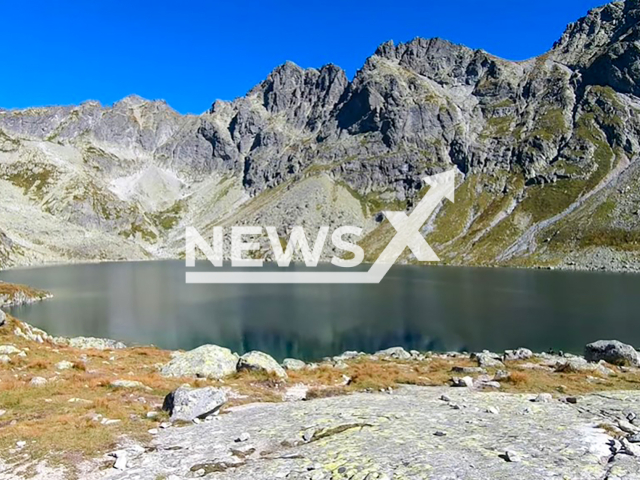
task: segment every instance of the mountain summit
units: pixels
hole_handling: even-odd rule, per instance
[[[108,108],[91,101],[76,107],[54,107],[0,112],[0,260],[2,267],[56,261],[177,257],[182,253],[183,226],[192,225],[204,231],[214,225],[256,224],[277,226],[285,238],[293,225],[361,225],[365,230],[364,246],[372,260],[394,231],[381,214],[382,210],[409,210],[421,196],[423,177],[455,166],[459,171],[456,203],[444,205],[423,231],[440,257],[449,264],[540,266],[622,269],[640,268],[640,200],[638,154],[640,147],[640,1],[628,0],[599,7],[569,27],[550,52],[525,62],[511,62],[440,39],[418,39],[396,45],[389,41],[379,47],[350,82],[342,70],[331,64],[318,69],[303,69],[290,62],[280,66],[244,97],[231,102],[216,101],[206,114],[182,117],[162,102],[150,102],[131,96]],[[414,261],[407,251],[403,261]]]

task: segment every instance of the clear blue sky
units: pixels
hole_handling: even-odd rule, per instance
[[[340,0],[257,1],[241,0],[214,1],[66,0],[0,0],[2,11],[0,70],[0,108],[13,108],[58,104],[76,104],[92,98],[108,105],[132,93],[151,99],[164,99],[181,113],[202,113],[217,98],[229,100],[243,95],[279,64],[290,60],[304,67],[319,67],[327,63],[334,63],[344,68],[351,77],[380,43],[390,39],[400,43],[416,37],[440,37],[510,59],[521,60],[543,53],[560,37],[567,23],[576,20],[605,0],[538,0],[531,2],[516,0],[420,0],[359,2]]]

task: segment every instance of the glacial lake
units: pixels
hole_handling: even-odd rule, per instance
[[[170,349],[189,349],[208,343],[226,346],[239,353],[252,350],[266,351],[280,360],[287,357],[315,360],[349,350],[371,352],[397,345],[410,349],[444,351],[475,351],[486,349],[497,351],[524,346],[540,352],[552,349],[580,353],[586,343],[600,339],[617,339],[640,347],[640,275],[529,270],[395,266],[379,285],[189,285],[185,283],[185,267],[182,261],[159,261],[58,266],[0,271],[0,280],[25,284],[51,291],[55,298],[41,303],[12,309],[11,314],[55,335],[108,337],[132,344],[151,344]]]

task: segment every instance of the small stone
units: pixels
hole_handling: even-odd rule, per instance
[[[492,414],[497,415],[501,412],[500,411],[497,407],[493,406],[491,406],[486,409],[486,412]]]
[[[436,431],[434,434],[434,436],[441,437],[443,437],[447,435],[446,432],[440,431]]]
[[[461,387],[472,388],[473,386],[473,379],[468,376],[460,378],[456,377],[455,377],[451,379],[451,383],[453,387]]]
[[[2,409],[0,409],[0,417],[6,414],[6,410]]]
[[[3,355],[9,355],[18,354],[22,352],[21,350],[12,345],[0,345],[0,354]]]
[[[103,425],[107,426],[117,424],[121,422],[121,420],[117,419],[112,419],[104,418],[99,422]]]
[[[28,442],[24,441],[19,441],[15,443],[18,448],[22,448],[27,445],[25,444]]]
[[[127,452],[123,450],[119,450],[115,452],[114,452],[108,455],[112,456],[116,458],[116,462],[114,464],[113,468],[119,470],[125,470],[127,466],[128,458]]]
[[[631,412],[629,413],[628,413],[626,417],[629,422],[634,423],[635,419],[636,421],[637,416],[635,413]]]
[[[154,411],[150,411],[152,412],[147,412],[146,417],[146,418],[151,419],[157,418],[159,415],[159,413]]]
[[[498,370],[495,374],[493,378],[493,380],[497,382],[509,380],[509,372],[505,370]]]
[[[310,430],[306,430],[302,435],[303,440],[307,443],[311,441],[313,439],[315,432],[315,430],[311,429]]]
[[[296,371],[302,370],[306,367],[306,363],[304,361],[296,359],[288,358],[287,358],[283,361],[282,365],[285,370]]]
[[[242,442],[246,442],[250,440],[250,436],[248,433],[244,432],[239,436],[239,437],[235,439],[235,442],[239,443]]]
[[[509,462],[514,463],[521,462],[521,457],[515,452],[511,450],[507,450],[504,455],[505,459]]]
[[[567,403],[572,404],[576,404],[578,403],[578,399],[575,397],[567,397],[566,400]]]
[[[152,435],[155,435],[159,433],[159,430],[157,428],[153,428],[148,430],[148,433]]]
[[[440,400],[446,402],[450,402],[451,400],[452,399],[448,396],[444,394],[440,396]]]
[[[65,370],[70,369],[73,367],[73,363],[69,361],[65,360],[64,360],[55,364],[55,368],[58,370]]]
[[[132,389],[139,389],[152,390],[140,382],[136,381],[126,380],[115,380],[110,383],[111,388]]]
[[[11,358],[7,355],[0,355],[0,364],[8,364],[11,360]]]
[[[547,403],[552,401],[553,399],[552,395],[548,393],[541,393],[534,399],[531,401],[538,403]]]
[[[169,422],[162,422],[161,424],[160,422],[159,428],[164,429],[170,428],[173,425]]]
[[[45,385],[46,385],[47,381],[48,380],[42,377],[33,377],[29,383],[30,386],[35,387],[41,387]]]

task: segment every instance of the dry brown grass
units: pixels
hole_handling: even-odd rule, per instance
[[[526,385],[529,381],[529,377],[527,373],[525,372],[519,371],[515,371],[510,373],[508,377],[507,382],[514,385]]]
[[[22,293],[28,297],[36,299],[41,299],[46,298],[49,294],[48,292],[32,288],[26,285],[14,284],[3,282],[0,281],[0,296],[5,296],[11,299],[18,295]]]

